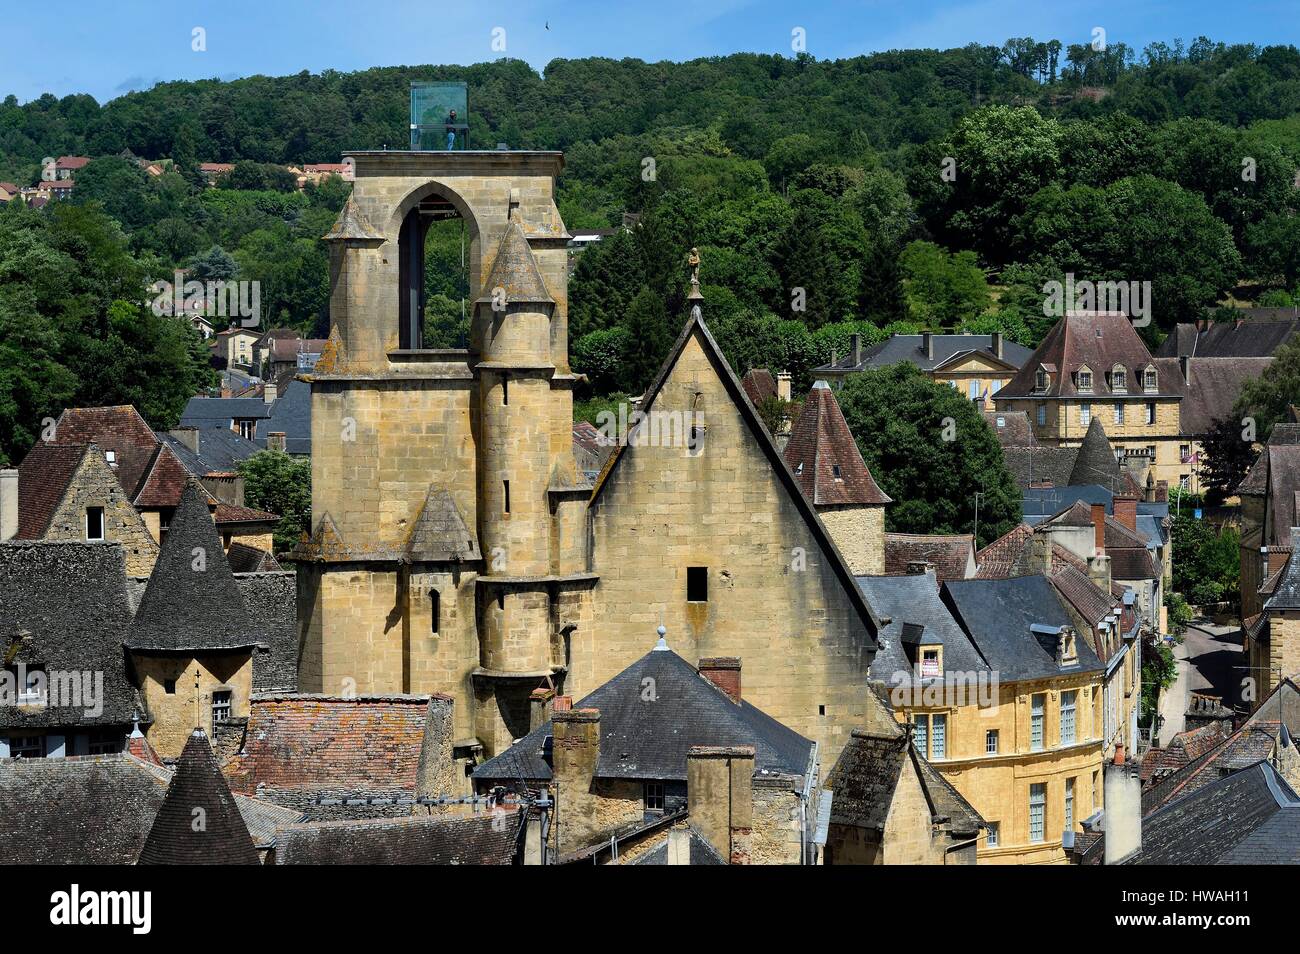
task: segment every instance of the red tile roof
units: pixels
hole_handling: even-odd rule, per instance
[[[968,578],[974,551],[974,539],[972,535],[928,535],[893,533],[886,533],[884,543],[885,575],[903,575],[907,573],[909,563],[923,561],[933,565],[937,583]]]
[[[243,752],[223,768],[234,789],[252,794],[259,785],[273,790],[322,791],[415,791],[429,707],[429,696],[363,696],[348,698],[301,694],[278,694],[252,698]]]
[[[187,482],[191,476],[174,452],[168,446],[160,444],[133,502],[138,509],[158,509],[178,506]],[[210,506],[216,500],[205,490],[199,487]]]
[[[218,503],[212,518],[219,525],[238,523],[248,523],[267,522],[276,523],[280,520],[280,516],[272,513],[251,508],[222,503]]]
[[[811,390],[792,428],[790,438],[783,455],[808,499],[816,506],[848,505],[852,504],[883,505],[892,502],[876,483],[862,457],[832,391],[824,382],[818,382]]]
[[[743,376],[741,383],[744,390],[751,403],[757,407],[765,400],[776,397],[778,393],[776,379],[768,369],[752,369]]]
[[[76,170],[82,168],[92,160],[88,157],[74,156],[61,156],[56,160],[55,169],[61,169]]]
[[[17,533],[17,539],[39,539],[45,532],[87,450],[86,445],[37,443],[28,453],[19,467],[19,523]]]

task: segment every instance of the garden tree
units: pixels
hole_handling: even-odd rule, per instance
[[[1075,274],[1076,280],[1138,282],[1150,281],[1152,317],[1165,330],[1178,321],[1196,320],[1206,307],[1233,287],[1240,271],[1240,259],[1227,226],[1210,212],[1201,197],[1170,182],[1143,175],[1117,181],[1101,189],[1078,185],[1065,189],[1055,183],[1038,192],[1013,224],[1012,250],[1023,259]]]
[[[1207,492],[1207,502],[1213,505],[1221,504],[1226,497],[1231,496],[1258,456],[1252,434],[1240,417],[1229,414],[1214,422],[1208,434],[1201,441],[1205,460],[1200,471],[1200,483]]]
[[[1173,573],[1173,588],[1193,605],[1235,601],[1239,596],[1240,564],[1240,538],[1236,529],[1226,525],[1218,531],[1205,521],[1186,515],[1175,516],[1171,526]]]
[[[1273,360],[1257,378],[1245,380],[1231,416],[1239,421],[1246,417],[1253,420],[1258,442],[1266,442],[1274,424],[1288,420],[1290,405],[1300,405],[1300,338],[1293,337],[1276,350]]]
[[[933,243],[917,241],[904,247],[899,260],[908,319],[924,326],[934,328],[952,325],[973,319],[990,307],[989,285],[972,251],[950,253]]]
[[[850,376],[839,393],[840,408],[876,481],[895,502],[885,510],[888,530],[919,533],[972,533],[975,529],[977,492],[979,496],[978,545],[983,546],[1014,527],[1020,519],[1020,492],[1003,459],[1001,447],[976,406],[948,387],[934,382],[909,363],[899,364]]]
[[[244,480],[245,500],[248,506],[277,514],[281,517],[274,531],[274,548],[276,553],[282,553],[292,549],[311,527],[311,463],[309,459],[292,457],[280,450],[261,450],[239,463],[239,472]]]
[[[918,153],[919,161],[910,169],[909,184],[933,230],[950,246],[974,249],[990,261],[1005,261],[1012,219],[1023,211],[1035,193],[1059,177],[1061,125],[1029,107],[998,106],[982,107],[959,121],[949,138],[929,145]],[[944,174],[949,167],[956,177],[949,181]]]

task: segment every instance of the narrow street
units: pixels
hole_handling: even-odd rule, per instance
[[[1163,718],[1160,735],[1160,745],[1165,745],[1184,728],[1184,718],[1192,691],[1222,696],[1226,705],[1232,706],[1243,673],[1240,668],[1243,664],[1240,629],[1234,626],[1216,626],[1205,620],[1198,620],[1188,626],[1183,642],[1173,647],[1178,664],[1178,677],[1161,697],[1160,713]]]

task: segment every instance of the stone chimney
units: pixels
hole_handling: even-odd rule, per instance
[[[550,719],[556,694],[553,689],[543,687],[535,690],[531,693],[529,703],[529,711],[530,717],[529,728],[530,732],[542,726]]]
[[[1091,518],[1094,529],[1094,547],[1097,553],[1104,554],[1105,550],[1105,523],[1106,515],[1104,503],[1092,503],[1091,508]]]
[[[1117,521],[1129,530],[1136,532],[1136,522],[1138,498],[1134,495],[1128,494],[1116,494],[1113,498],[1113,506],[1114,516]]]
[[[278,387],[275,383],[267,381],[264,385],[263,389],[264,403],[271,404],[277,400],[278,394]]]
[[[1089,558],[1087,562],[1089,579],[1109,597],[1111,582],[1110,557],[1102,551]]]
[[[862,336],[858,333],[853,333],[850,337],[852,360],[855,367],[861,364],[862,360]]]
[[[199,433],[197,427],[189,426],[179,426],[174,428],[169,429],[168,434],[175,439],[186,446],[192,453],[199,454]]]
[[[999,359],[1003,358],[1003,336],[1001,332],[993,332],[991,336],[991,349],[994,355]]]
[[[749,864],[753,822],[753,776],[755,760],[754,746],[740,746],[696,746],[689,749],[687,767],[688,811],[693,826],[730,864]]]
[[[776,377],[777,389],[777,396],[779,400],[789,402],[792,398],[792,374],[786,370],[778,373]]]
[[[286,452],[287,444],[285,432],[269,432],[267,436],[267,449]]]
[[[1116,745],[1114,761],[1105,766],[1104,791],[1104,812],[1101,829],[1105,832],[1104,847],[1104,864],[1113,866],[1141,849],[1141,793],[1139,777],[1124,760],[1124,747],[1122,742]]]
[[[698,669],[699,673],[720,689],[734,702],[740,704],[742,697],[741,659],[736,657],[710,657],[700,659]]]
[[[453,749],[454,722],[452,713],[454,702],[451,696],[435,694],[431,698],[426,711],[426,721],[417,771],[417,797],[432,797],[458,794]]]
[[[17,469],[0,469],[0,541],[10,540],[18,533],[18,503],[19,473]]]
[[[555,710],[552,714],[552,747],[553,777],[557,791],[555,821],[558,853],[562,855],[588,846],[605,835],[606,824],[598,812],[600,799],[591,791],[600,756],[600,714],[598,709],[583,709]]]
[[[1030,536],[1027,545],[1022,553],[1022,559],[1026,564],[1025,571],[1030,574],[1051,574],[1052,551],[1053,543],[1050,530],[1034,531]]]
[[[931,331],[925,331],[922,335],[922,350],[925,357],[931,360],[933,359],[933,337]]]

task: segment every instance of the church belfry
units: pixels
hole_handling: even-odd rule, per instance
[[[567,362],[567,233],[554,202],[554,183],[563,163],[558,152],[358,152],[347,155],[355,171],[354,190],[331,233],[331,343],[312,374],[313,532],[297,549],[303,690],[328,693],[440,692],[455,696],[456,744],[464,754],[481,745],[490,755],[528,731],[529,697],[536,688],[563,686],[568,635],[589,624],[592,575],[586,572],[584,506],[591,488],[578,479],[572,453],[572,376]],[[423,347],[423,243],[430,220],[454,215],[464,220],[473,311],[468,348],[454,350]]]

